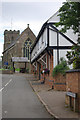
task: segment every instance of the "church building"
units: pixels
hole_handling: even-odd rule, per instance
[[[19,30],[17,31],[13,30],[15,31],[9,30],[11,31],[5,30],[4,33],[4,43],[3,58],[3,68],[13,68],[11,67],[18,68],[24,68],[29,69],[30,72],[30,53],[32,46],[35,41],[36,37],[32,31],[29,26],[29,23],[27,27],[20,35],[20,31]]]

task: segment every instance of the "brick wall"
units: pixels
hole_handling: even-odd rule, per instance
[[[73,93],[77,93],[77,97],[75,97],[77,98],[71,98],[71,103],[74,110],[74,106],[75,108],[75,111],[79,111],[80,113],[80,70],[74,70],[72,71],[67,72],[66,77],[66,91],[69,92],[69,91]],[[70,104],[70,96],[66,96],[66,102],[69,106]],[[75,99],[75,106],[74,105],[74,99]]]
[[[77,72],[73,73],[75,72],[71,73],[67,73],[66,76],[66,91],[72,91],[74,93],[78,93],[78,73]]]
[[[66,76],[61,75],[63,74],[58,74],[58,75],[54,77],[54,89],[57,90],[66,91]]]
[[[54,87],[55,90],[59,90],[64,91],[66,90],[66,77],[60,74],[56,77],[54,79],[52,75],[53,67],[53,53],[52,51],[50,55],[48,54],[46,54],[47,58],[47,63],[46,61],[47,65],[47,69],[51,69],[50,70],[49,74],[43,74],[45,73],[41,74],[41,76],[40,81],[43,82],[44,80],[45,84],[51,85],[50,86],[52,89]],[[37,63],[37,71],[36,72],[38,81],[39,79],[39,68],[40,66],[38,65],[42,65],[41,66],[40,72],[43,71],[43,67],[44,68],[42,64],[38,62]],[[35,69],[33,66],[33,71]]]

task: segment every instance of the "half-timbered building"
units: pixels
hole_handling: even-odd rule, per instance
[[[45,82],[51,83],[52,79],[53,81],[52,74],[53,69],[58,63],[59,65],[60,58],[63,57],[66,59],[67,59],[66,56],[67,51],[70,51],[72,45],[76,43],[77,41],[77,37],[78,39],[77,35],[74,34],[72,29],[68,30],[65,34],[59,31],[61,27],[55,27],[55,23],[58,22],[59,22],[60,19],[58,15],[58,12],[55,14],[44,23],[37,37],[36,41],[33,46],[32,48],[31,55],[32,73],[33,71],[36,75],[37,73],[38,79],[43,80],[45,79]],[[45,78],[41,73],[42,69],[43,70],[46,69],[46,71],[50,70],[49,75],[46,74]],[[46,77],[47,75],[47,79]]]

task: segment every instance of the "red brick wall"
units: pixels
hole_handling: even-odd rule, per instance
[[[40,80],[41,80],[41,82],[44,81],[45,78],[45,84],[51,85],[50,86],[52,89],[53,85],[54,85],[54,88],[55,90],[66,90],[66,85],[65,84],[66,83],[66,78],[63,76],[62,75],[58,75],[56,78],[53,78],[53,76],[52,76],[52,71],[53,71],[53,50],[52,53],[50,53],[50,55],[49,54],[47,54],[47,67],[49,69],[49,65],[50,65],[50,72],[49,75],[48,74],[41,74],[41,79]],[[37,73],[36,74],[37,75],[37,79],[39,79],[39,63],[37,62]],[[43,65],[41,64],[41,72],[43,70]],[[54,84],[54,81],[55,83],[58,83],[58,84]],[[49,63],[49,62],[51,62]],[[33,69],[35,69],[33,68]],[[60,83],[60,84],[59,84]]]
[[[57,90],[65,91],[66,89],[66,76],[61,75],[63,74],[59,74],[55,77],[54,78],[54,89]]]
[[[47,74],[45,74],[45,84],[46,84],[50,85],[51,89],[53,85],[53,79],[52,75],[53,67],[53,50],[51,55],[50,57],[47,53],[47,65],[49,70],[49,63],[50,65],[50,71],[49,75]],[[49,60],[48,58],[49,56]],[[50,64],[49,62],[50,60]]]
[[[78,93],[78,76],[79,76],[77,72],[73,73],[75,72],[70,72],[72,73],[67,73],[66,76],[66,91],[72,91],[74,93]]]
[[[69,71],[66,75],[66,91],[68,92],[69,91],[73,93],[77,93],[76,103],[76,107],[75,105],[77,111],[78,110],[80,113],[80,72],[70,72],[69,74]],[[71,102],[73,103],[74,99],[73,101],[74,97]],[[68,101],[67,103],[69,103]],[[68,96],[67,95],[67,97],[68,97]]]

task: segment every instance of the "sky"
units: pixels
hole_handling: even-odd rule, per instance
[[[66,1],[67,0],[55,0],[57,1],[53,0],[1,0],[0,5],[0,29],[1,27],[0,32],[0,56],[2,56],[3,47],[4,41],[4,30],[20,30],[20,34],[25,28],[26,30],[27,26],[28,23],[31,29],[34,33],[37,36],[41,28],[41,27],[44,23],[45,22],[54,14],[56,13],[54,12],[57,12],[62,5],[62,3]]]

